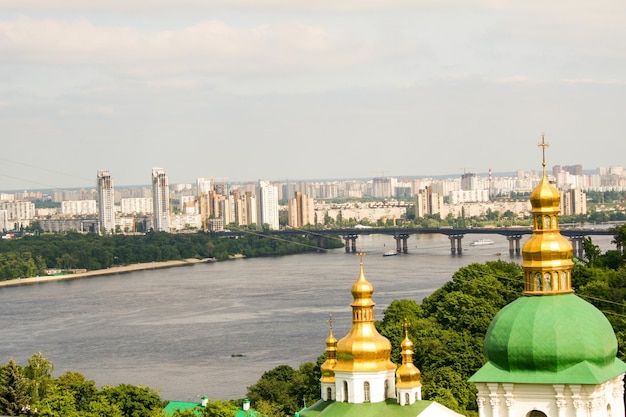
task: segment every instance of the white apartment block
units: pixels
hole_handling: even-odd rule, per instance
[[[8,218],[10,223],[20,222],[24,220],[32,220],[35,216],[35,207],[34,203],[30,202],[22,201],[7,201],[3,202],[0,202],[0,210],[6,210]]]
[[[152,198],[121,198],[120,203],[121,213],[126,214],[152,214],[153,210],[153,202]]]
[[[579,189],[571,189],[573,190],[561,191],[560,208],[561,212],[560,214],[565,216],[572,215],[587,214],[587,206],[586,193]]]
[[[0,210],[0,232],[3,232],[11,230],[10,226],[9,228],[8,214],[7,210]]]
[[[489,191],[490,190],[485,189],[481,190],[463,190],[451,191],[449,194],[450,200],[450,204],[457,204],[469,202],[487,202],[490,200]]]
[[[200,214],[175,214],[171,216],[170,229],[178,231],[190,229],[202,229],[202,219]]]
[[[98,213],[97,205],[96,200],[73,200],[69,201],[61,201],[61,214],[67,216],[94,215]]]
[[[259,226],[266,224],[273,230],[278,230],[280,226],[279,223],[278,194],[277,186],[271,184],[267,181],[260,180],[257,189],[258,214]]]

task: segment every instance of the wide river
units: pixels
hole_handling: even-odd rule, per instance
[[[334,334],[341,339],[351,326],[351,286],[359,274],[359,258],[341,248],[320,254],[314,253],[271,258],[246,259],[166,269],[134,272],[125,274],[5,288],[0,288],[0,360],[2,365],[11,357],[23,366],[34,352],[41,351],[55,364],[55,376],[70,370],[80,372],[100,386],[124,383],[149,386],[158,390],[164,399],[193,401],[205,394],[213,399],[244,398],[248,386],[254,384],[265,371],[283,363],[298,367],[302,362],[313,361],[324,352],[330,312],[335,319]],[[372,235],[358,237],[357,247],[363,250],[365,275],[375,288],[376,318],[381,320],[385,308],[395,299],[421,300],[450,279],[456,270],[471,263],[500,259],[521,262],[521,257],[509,258],[507,240],[500,235],[482,236],[495,240],[494,245],[470,247],[472,236],[465,236],[463,256],[451,256],[449,239],[442,235],[412,235],[408,242],[409,255],[382,257],[383,252],[396,248],[391,236]],[[603,250],[611,249],[610,236],[593,238]]]

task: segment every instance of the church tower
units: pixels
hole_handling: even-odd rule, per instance
[[[618,417],[625,416],[623,394],[623,377],[626,370],[626,364],[616,358],[617,341],[611,325],[602,312],[573,293],[571,277],[573,263],[571,245],[560,233],[558,223],[560,193],[547,179],[545,157],[546,143],[542,134],[543,172],[541,182],[530,196],[533,220],[533,234],[523,247],[524,292],[522,296],[502,309],[492,321],[485,338],[484,349],[488,362],[470,378],[478,390],[477,398],[480,417]]]
[[[335,380],[336,401],[359,404],[367,402],[372,403],[384,401],[388,398],[395,398],[395,377],[396,365],[390,360],[391,350],[391,342],[386,338],[379,334],[374,324],[374,303],[371,298],[374,290],[372,285],[365,277],[361,258],[359,278],[352,286],[351,291],[353,296],[352,311],[352,327],[348,334],[337,342],[336,364],[333,368]]]
[[[405,327],[405,337],[401,345],[402,364],[396,371],[397,380],[396,385],[398,405],[409,405],[421,400],[421,390],[420,371],[413,363],[412,357],[413,353],[413,344],[408,335],[408,323],[405,318],[404,329]]]

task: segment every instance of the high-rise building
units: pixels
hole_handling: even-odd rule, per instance
[[[573,215],[587,214],[587,208],[586,193],[579,189],[570,189],[572,190],[562,191],[561,194],[561,203],[560,207],[562,215],[568,216]]]
[[[440,214],[443,207],[443,197],[440,193],[433,192],[433,186],[427,186],[425,189],[419,190],[415,197],[415,216],[418,218],[422,218],[428,215]]]
[[[113,181],[109,171],[107,170],[99,170],[97,173],[98,208],[98,218],[100,231],[107,234],[113,233],[115,230],[115,218],[114,195],[114,190]]]
[[[153,229],[156,231],[164,231],[169,232],[170,228],[170,212],[169,189],[168,178],[163,168],[152,168],[152,190],[153,212]]]
[[[295,228],[300,228],[305,225],[311,225],[315,224],[315,218],[314,199],[297,191],[294,194],[294,198],[288,200],[288,226]]]
[[[257,188],[258,218],[259,223],[258,226],[262,226],[265,224],[269,225],[270,229],[279,230],[278,190],[277,187],[266,181],[259,180],[259,183]]]

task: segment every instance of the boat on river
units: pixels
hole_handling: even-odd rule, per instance
[[[389,256],[396,256],[397,254],[397,252],[395,251],[386,251],[388,252],[384,252],[383,255],[384,257]]]
[[[480,246],[491,245],[495,243],[493,240],[489,239],[480,239],[470,243],[470,246]]]

